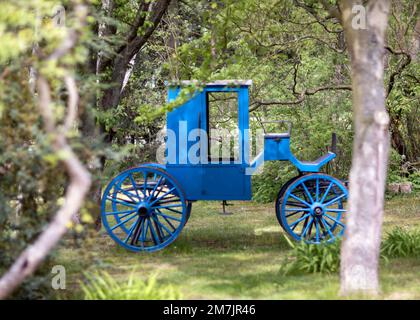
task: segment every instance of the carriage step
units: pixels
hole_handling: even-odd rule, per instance
[[[231,206],[234,204],[229,203],[228,204],[226,200],[223,200],[222,203],[222,212],[219,214],[224,215],[231,215],[234,213],[228,212],[226,210],[226,206]]]

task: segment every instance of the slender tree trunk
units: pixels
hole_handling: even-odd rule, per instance
[[[101,111],[107,111],[117,107],[121,100],[125,85],[126,85],[137,60],[136,57],[140,51],[148,41],[160,23],[165,12],[170,4],[171,0],[159,0],[155,1],[143,1],[139,3],[139,7],[136,15],[131,24],[131,28],[127,34],[126,43],[115,51],[119,53],[110,59],[105,58],[100,52],[97,63],[97,74],[100,74],[109,68],[110,74],[109,79],[103,79],[112,86],[104,90],[102,98],[98,102],[98,109]],[[94,218],[97,231],[101,226],[101,222],[100,209],[99,205],[102,191],[101,188],[101,181],[95,180],[90,194],[98,204],[97,208],[91,211]],[[99,134],[104,136],[104,143],[111,143],[116,133],[112,129],[106,130],[105,126],[102,122],[98,127]],[[102,7],[109,17],[113,17],[113,12],[115,8],[115,4],[113,0],[102,0]],[[117,33],[115,28],[105,25],[99,25],[99,36]],[[101,172],[104,168],[106,159],[104,155],[101,159]],[[145,13],[149,14],[146,20]]]
[[[79,97],[75,79],[72,74],[66,74],[63,79],[68,93],[67,108],[63,128],[58,127],[54,115],[54,109],[51,96],[51,88],[46,78],[41,73],[37,75],[38,102],[39,110],[46,131],[51,138],[51,147],[57,153],[65,153],[66,157],[62,161],[69,177],[70,182],[65,193],[64,203],[56,213],[52,220],[41,234],[37,237],[35,241],[24,250],[9,269],[0,277],[0,299],[6,298],[29,276],[34,272],[67,231],[67,226],[73,216],[77,214],[82,205],[91,183],[90,175],[69,144],[66,137],[69,131],[73,126],[77,116]],[[77,45],[81,34],[74,29],[70,29],[66,38],[56,50],[46,58],[46,61],[53,61],[57,62]],[[79,20],[79,31],[85,24],[88,11],[84,5],[76,4],[74,11]],[[28,203],[30,207],[34,203]]]
[[[347,45],[350,53],[352,72],[353,103],[355,136],[353,145],[352,166],[350,174],[350,190],[347,226],[342,247],[341,258],[341,294],[364,293],[375,294],[379,292],[378,270],[384,200],[384,194],[389,146],[389,134],[388,130],[389,118],[385,107],[384,72],[384,52],[385,32],[388,24],[389,0],[371,0],[366,3],[366,29],[357,29],[353,22],[355,14],[351,12],[355,5],[362,5],[362,1],[350,0],[341,0],[340,6]]]

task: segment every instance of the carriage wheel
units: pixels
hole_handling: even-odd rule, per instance
[[[331,242],[342,236],[345,228],[344,213],[346,212],[345,205],[348,196],[348,192],[344,185],[337,179],[326,174],[317,173],[302,176],[291,182],[283,192],[280,192],[276,202],[276,211],[278,220],[285,231],[293,238],[298,241],[303,240],[308,243]]]
[[[183,192],[175,179],[158,167],[141,166],[124,171],[112,180],[106,188],[102,198],[101,214],[104,227],[115,242],[132,251],[155,251],[166,247],[176,239],[186,222],[188,213],[188,205]]]
[[[192,209],[192,203],[191,201],[187,201],[187,215],[185,225],[188,223],[191,213]]]
[[[290,184],[294,181],[300,177],[298,176],[296,176],[287,181],[281,188],[277,196],[277,200],[281,199],[283,197],[284,193]],[[279,215],[277,214],[278,221],[284,230],[284,227],[280,218],[279,220]],[[276,213],[277,211],[277,202],[279,201],[276,201]]]

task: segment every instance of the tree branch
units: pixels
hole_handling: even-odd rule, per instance
[[[249,109],[250,113],[256,110],[260,107],[262,106],[275,105],[297,105],[301,103],[305,100],[305,97],[310,95],[314,95],[319,92],[326,91],[338,91],[342,90],[347,91],[351,91],[352,87],[349,85],[339,85],[335,86],[322,86],[311,89],[306,89],[302,92],[300,93],[299,94],[296,100],[284,101],[257,101],[252,104],[254,106]]]
[[[391,53],[395,55],[403,55],[405,58],[402,59],[402,63],[401,64],[401,60],[397,68],[390,76],[390,77],[386,92],[386,97],[387,99],[393,89],[395,84],[396,78],[400,76],[406,67],[411,63],[412,59],[410,54],[403,51],[397,51],[386,45],[385,49]]]

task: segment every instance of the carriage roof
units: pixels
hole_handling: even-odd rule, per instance
[[[205,87],[210,86],[230,87],[241,86],[252,86],[252,80],[242,80],[239,79],[235,80],[217,80],[210,82],[203,82],[196,80],[184,80],[165,83],[170,87],[180,87],[184,86],[197,85]]]

